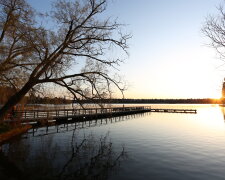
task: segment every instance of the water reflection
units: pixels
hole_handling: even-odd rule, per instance
[[[135,114],[131,115],[86,121],[81,122],[33,128],[29,132],[18,138],[13,140],[9,143],[2,146],[0,153],[0,179],[75,179],[108,179],[112,172],[120,170],[120,162],[127,158],[127,153],[125,153],[124,146],[115,149],[112,142],[111,142],[109,133],[103,136],[97,137],[91,133],[86,136],[80,132],[83,129],[98,127],[103,127],[112,124],[123,122],[134,119],[150,115],[148,112],[143,114]]]
[[[134,114],[123,116],[114,117],[108,118],[91,120],[79,122],[71,123],[68,120],[68,123],[65,123],[48,126],[41,127],[37,127],[30,130],[21,138],[27,138],[30,136],[36,137],[59,133],[68,132],[72,131],[75,129],[79,130],[81,129],[97,127],[104,126],[116,123],[122,122],[128,120],[130,120],[141,117],[147,116],[151,113],[143,113],[139,114]]]
[[[54,136],[50,135],[46,136],[41,136],[38,140],[32,141],[31,139],[25,140],[15,141],[3,146],[0,153],[0,179],[71,179],[107,179],[113,171],[119,170],[120,163],[126,156],[124,148],[122,148],[120,152],[116,153],[112,143],[109,138],[108,132],[104,137],[97,138],[92,134],[81,137],[75,128],[72,133],[72,136],[68,142],[62,142],[58,138],[55,142]]]
[[[190,108],[197,109],[198,114],[154,113],[150,113],[98,120],[52,126],[47,127],[35,128],[17,140],[3,146],[0,161],[0,170],[5,174],[0,176],[0,179],[6,179],[10,174],[15,180],[17,176],[23,179],[91,179],[108,179],[117,180],[132,179],[144,180],[148,179],[199,180],[223,180],[225,176],[225,125],[224,116],[225,108],[214,105],[157,105],[157,108]],[[124,155],[124,151],[121,144],[126,143],[126,150],[129,154],[129,159]],[[104,135],[110,130],[110,134]]]

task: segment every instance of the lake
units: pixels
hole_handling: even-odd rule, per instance
[[[225,179],[225,108],[215,105],[155,105],[151,108],[188,108],[197,109],[197,114],[175,113],[163,113],[153,112],[114,118],[90,121],[85,123],[67,124],[58,126],[44,127],[36,129],[32,129],[27,133],[10,141],[1,147],[2,151],[0,157],[0,179],[97,179],[108,179],[112,180],[161,179],[183,180],[190,179]]]

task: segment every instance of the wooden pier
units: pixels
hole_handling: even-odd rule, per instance
[[[195,109],[150,109],[150,112],[159,112],[174,113],[197,113],[197,110]]]
[[[149,106],[139,106],[135,107],[122,107],[102,108],[98,108],[76,109],[63,109],[41,110],[32,110],[16,111],[15,113],[15,117],[5,121],[11,122],[15,121],[19,121],[22,123],[30,123],[34,122],[44,124],[53,121],[56,123],[65,123],[66,121],[75,122],[79,122],[96,119],[107,118],[121,116],[134,114],[148,112],[154,112],[175,113],[197,113],[197,110],[193,109],[154,109]]]
[[[9,121],[13,121],[13,119],[18,120],[22,123],[24,123],[37,122],[42,124],[44,123],[53,121],[53,120],[57,123],[62,123],[67,121],[74,122],[78,122],[90,120],[95,119],[107,118],[112,117],[127,115],[140,113],[149,112],[151,108],[147,106],[143,106],[141,107],[124,107],[102,108],[98,108],[76,109],[63,109],[41,110],[32,110],[16,111],[16,116],[11,120],[7,120]]]

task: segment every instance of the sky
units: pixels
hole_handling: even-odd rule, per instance
[[[128,85],[128,89],[125,93],[125,98],[221,98],[221,93],[222,83],[225,76],[225,66],[220,66],[224,63],[218,57],[214,49],[206,45],[210,42],[201,31],[208,14],[218,14],[216,7],[223,1],[221,0],[109,0],[106,12],[102,15],[118,19],[119,22],[126,24],[126,31],[131,33],[132,37],[129,41],[129,56],[119,68],[119,73],[126,81]],[[29,3],[38,10],[48,10],[52,1],[42,0],[28,0]]]

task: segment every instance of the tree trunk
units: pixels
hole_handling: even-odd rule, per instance
[[[35,83],[28,81],[21,90],[20,90],[12,96],[11,96],[7,102],[0,110],[0,122],[1,124],[3,120],[6,115],[11,108],[15,105],[20,102],[20,101],[26,94],[35,84]]]

